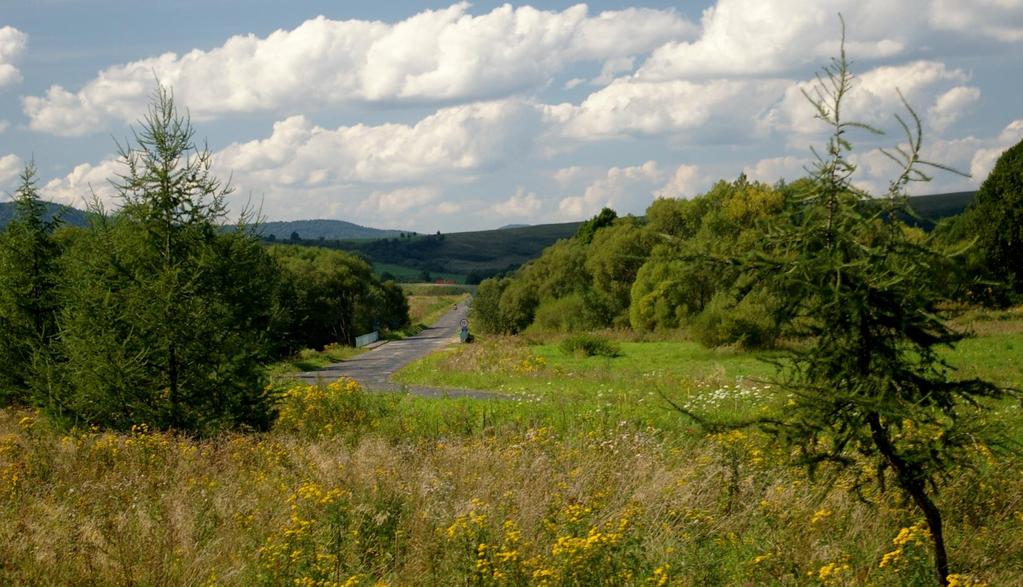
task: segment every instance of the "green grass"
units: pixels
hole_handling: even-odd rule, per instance
[[[454,346],[408,365],[393,376],[400,383],[445,388],[487,390],[509,395],[520,407],[513,410],[491,406],[475,408],[474,416],[478,421],[511,417],[549,425],[567,435],[582,430],[601,430],[613,422],[627,421],[630,427],[652,426],[666,430],[689,430],[693,423],[672,409],[668,400],[723,419],[740,419],[764,413],[779,396],[763,391],[777,369],[769,360],[779,357],[777,353],[705,348],[691,341],[621,342],[621,357],[587,357],[564,351],[554,342],[530,345],[524,337],[490,337],[469,345]],[[1013,331],[1023,320],[1005,320],[999,333],[965,339],[946,357],[960,379],[982,378],[1007,387],[1023,390],[1023,328]],[[1000,418],[1019,419],[1019,410],[1000,410]]]
[[[562,351],[557,344],[529,345],[517,338],[489,338],[473,344],[453,347],[406,366],[393,376],[397,382],[438,387],[487,390],[508,394],[519,407],[513,409],[491,402],[484,408],[477,409],[476,418],[484,420],[483,410],[491,410],[491,421],[514,414],[514,418],[552,427],[561,434],[606,430],[627,421],[629,428],[653,428],[678,431],[691,428],[693,423],[671,408],[665,397],[697,410],[712,410],[724,418],[741,418],[763,413],[766,398],[759,395],[773,367],[762,360],[771,355],[755,355],[733,351],[707,350],[692,342],[621,343],[621,357],[582,357]]]
[[[763,360],[774,356],[770,353],[748,353],[731,350],[706,349],[693,342],[621,342],[621,356],[613,358],[599,356],[585,357],[563,351],[557,344],[526,345],[520,341],[508,338],[483,339],[476,347],[456,347],[425,358],[402,369],[396,377],[399,381],[428,385],[523,392],[547,392],[556,383],[559,393],[568,390],[586,392],[596,382],[639,392],[672,381],[730,381],[737,378],[764,379],[773,373],[774,367]],[[469,360],[500,361],[496,356],[502,354],[501,349],[511,347],[527,351],[518,359],[525,360],[530,356],[540,358],[546,365],[541,371],[532,372],[510,365],[508,369],[484,371],[473,369],[471,364],[453,365],[452,358],[462,354]],[[469,358],[473,354],[481,356]]]
[[[921,515],[895,491],[870,484],[859,497],[845,491],[852,473],[838,477],[833,490],[789,463],[789,450],[754,430],[707,434],[670,408],[658,392],[719,416],[755,413],[769,355],[704,349],[687,341],[623,342],[621,357],[580,357],[563,351],[552,341],[530,346],[525,338],[488,338],[477,344],[456,346],[410,366],[401,374],[405,380],[505,390],[509,399],[469,400],[366,393],[347,381],[326,387],[287,383],[275,429],[261,433],[232,433],[208,440],[142,429],[123,434],[57,429],[35,412],[0,409],[0,561],[0,584],[252,584],[455,585],[828,585],[933,586]],[[953,570],[993,585],[1016,585],[1023,571],[1023,470],[1019,454],[994,454],[979,444],[964,467],[953,469],[935,497],[943,512]],[[995,331],[965,342],[951,359],[981,376],[1019,381],[1014,352],[1023,336],[1008,318]],[[997,425],[1023,431],[1019,408]],[[294,360],[307,366],[324,357],[308,353]]]
[[[365,349],[332,344],[321,350],[305,349],[286,359],[273,363],[266,368],[271,381],[279,381],[294,373],[312,371],[324,368],[329,365],[363,353]]]
[[[945,358],[956,370],[958,376],[962,378],[982,378],[1002,386],[1023,389],[1023,334],[1000,334],[967,339],[960,342],[954,351],[945,353]]]

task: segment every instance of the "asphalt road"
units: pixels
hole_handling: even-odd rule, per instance
[[[332,364],[320,370],[300,373],[297,377],[309,383],[332,381],[344,376],[357,380],[367,389],[373,391],[405,391],[417,395],[440,397],[475,397],[479,398],[496,397],[500,394],[478,390],[452,389],[415,386],[403,386],[390,381],[390,376],[401,367],[448,345],[459,342],[460,321],[466,318],[468,309],[466,303],[460,303],[431,326],[418,335],[400,340],[388,341],[364,353],[341,362]]]

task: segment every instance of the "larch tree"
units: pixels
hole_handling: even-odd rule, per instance
[[[904,144],[886,152],[900,167],[884,199],[873,198],[853,185],[849,133],[858,129],[877,132],[865,125],[846,120],[843,108],[854,82],[844,50],[844,33],[841,53],[824,71],[815,88],[805,94],[831,133],[824,152],[816,152],[811,180],[784,222],[777,223],[755,251],[732,261],[781,302],[777,308],[788,339],[796,342],[779,363],[782,368],[775,387],[782,394],[778,415],[757,420],[758,425],[774,434],[813,475],[853,475],[853,489],[877,482],[883,488],[892,482],[924,516],[932,538],[934,575],[940,585],[948,584],[949,568],[942,514],[934,499],[944,478],[971,459],[988,400],[1009,392],[982,380],[957,380],[938,352],[962,338],[941,320],[937,305],[943,299],[932,269],[942,261],[943,253],[927,241],[911,235],[899,218],[909,213],[905,188],[912,182],[929,180],[926,169],[943,167],[921,159],[921,122],[905,102],[909,117],[895,116],[906,134]],[[705,418],[677,406],[682,411],[708,424]]]

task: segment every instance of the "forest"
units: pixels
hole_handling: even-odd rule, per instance
[[[476,296],[474,317],[479,329],[494,333],[543,332],[575,332],[606,328],[627,328],[639,333],[681,329],[708,347],[731,345],[749,349],[772,348],[783,339],[782,309],[785,303],[745,271],[741,261],[760,252],[773,235],[793,228],[816,185],[812,177],[772,185],[751,181],[741,174],[735,181],[719,180],[709,191],[692,199],[655,199],[642,217],[621,217],[607,208],[580,226],[575,235],[547,247],[538,258],[508,276],[482,281]],[[876,221],[897,229],[909,242],[934,249],[936,261],[927,271],[944,300],[1004,308],[1018,302],[1023,291],[1023,271],[1018,260],[1023,258],[1023,203],[1020,199],[1023,145],[1006,151],[969,206],[961,213],[928,220],[954,209],[972,193],[905,199],[906,211],[888,217],[885,198],[864,198],[859,206]],[[916,203],[928,205],[927,210],[913,208]]]

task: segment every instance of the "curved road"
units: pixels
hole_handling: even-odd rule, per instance
[[[401,367],[448,345],[459,341],[460,321],[467,317],[467,304],[460,303],[430,327],[415,336],[400,340],[388,341],[364,353],[343,361],[329,365],[321,370],[300,373],[296,376],[307,383],[326,382],[345,376],[360,382],[366,389],[374,391],[407,391],[416,395],[440,397],[446,396],[453,397],[493,398],[500,395],[492,392],[473,390],[438,388],[399,385],[390,381],[390,376]]]

